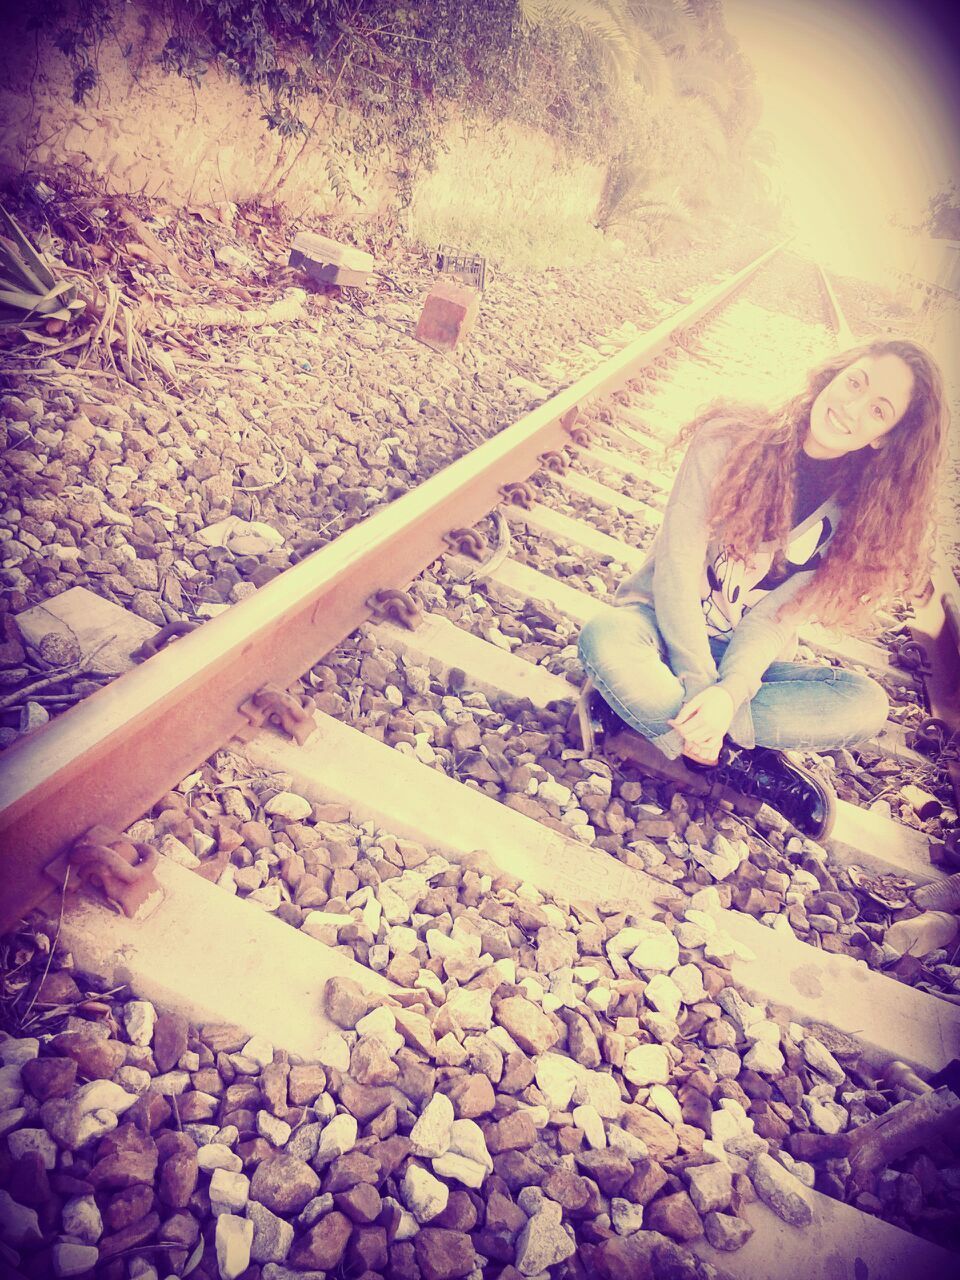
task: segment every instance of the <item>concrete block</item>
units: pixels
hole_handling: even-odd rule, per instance
[[[480,297],[479,292],[463,284],[447,280],[438,280],[427,296],[415,332],[416,338],[437,350],[452,350],[469,335],[478,314]]]
[[[318,234],[302,232],[295,237],[290,254],[289,265],[303,268],[309,277],[321,283],[355,286],[367,285],[369,274],[373,271],[374,259],[371,254]]]
[[[18,614],[16,620],[25,642],[30,646],[36,647],[44,635],[53,632],[74,637],[85,657],[105,640],[109,641],[97,654],[94,663],[95,670],[112,673],[120,673],[134,666],[129,654],[154,635],[158,629],[155,625],[82,587],[75,587]]]

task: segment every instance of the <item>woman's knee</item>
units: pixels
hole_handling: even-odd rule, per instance
[[[856,681],[859,695],[858,704],[862,721],[866,726],[864,737],[870,737],[879,732],[888,718],[890,706],[887,693],[875,679],[855,673],[847,673],[850,679]]]
[[[870,677],[840,668],[831,684],[835,693],[842,695],[842,700],[832,708],[824,707],[824,727],[830,725],[837,740],[837,745],[853,745],[879,734],[889,715],[889,702],[886,692],[878,682]]]
[[[602,668],[622,659],[623,655],[639,648],[644,649],[652,647],[639,632],[634,622],[623,609],[610,608],[602,610],[587,620],[581,629],[578,640],[578,651],[582,662],[590,669]]]

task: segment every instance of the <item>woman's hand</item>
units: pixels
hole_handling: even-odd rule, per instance
[[[693,697],[681,709],[676,718],[668,723],[679,732],[684,741],[685,753],[705,763],[711,763],[716,760],[724,737],[732,721],[735,709],[731,695],[719,685],[713,685]]]

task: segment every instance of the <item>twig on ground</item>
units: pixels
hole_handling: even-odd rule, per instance
[[[118,638],[115,634],[106,638],[80,660],[11,693],[0,699],[0,712],[7,709],[42,689],[48,687],[72,676],[87,672],[94,658],[109,644]]]

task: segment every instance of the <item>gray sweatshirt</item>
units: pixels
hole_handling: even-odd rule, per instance
[[[749,705],[771,663],[793,657],[797,638],[796,619],[777,620],[778,611],[812,579],[838,523],[841,511],[831,496],[790,530],[784,571],[775,574],[772,567],[776,546],[764,543],[746,563],[733,558],[708,530],[707,516],[712,486],[735,440],[733,433],[704,428],[693,438],[677,474],[660,527],[644,565],[621,584],[614,599],[618,606],[639,603],[653,606],[671,669],[684,685],[685,701],[717,682],[732,696],[735,712],[728,736],[746,748],[756,745]],[[675,755],[682,743],[679,734],[672,730],[657,742],[668,754]],[[712,655],[709,636],[728,640],[718,666]]]

